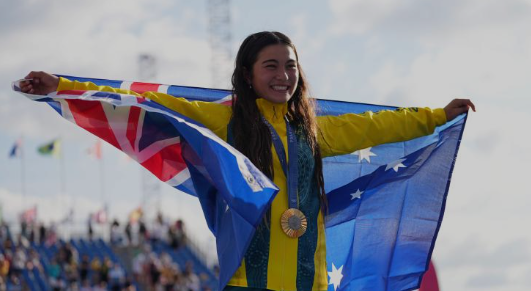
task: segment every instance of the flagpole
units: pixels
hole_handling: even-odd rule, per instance
[[[25,137],[21,136],[20,148],[21,154],[21,185],[22,203],[24,210],[26,206],[26,196],[25,177],[25,162],[24,143],[24,138]]]
[[[100,177],[100,190],[102,203],[105,204],[105,194],[104,175],[104,168],[102,150],[100,147],[99,167]]]
[[[97,143],[100,143],[96,145],[96,156],[99,160],[100,183],[100,189],[102,206],[105,212],[106,217],[107,215],[107,219],[102,225],[102,237],[105,241],[106,237],[107,229],[106,227],[108,223],[109,213],[109,209],[107,208],[107,204],[105,200],[105,195],[104,174],[104,168],[102,150],[101,146],[101,141],[98,139]]]
[[[64,146],[62,138],[60,141],[59,155],[60,161],[60,195],[65,197],[60,199],[65,201],[66,207],[61,207],[63,208],[63,212],[67,214],[68,216],[68,207],[69,202],[67,198],[65,180],[65,165]],[[68,239],[70,238],[70,227],[69,225],[65,234],[65,238]]]

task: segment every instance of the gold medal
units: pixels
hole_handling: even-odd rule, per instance
[[[292,238],[297,238],[301,236],[306,232],[307,226],[307,220],[304,214],[299,210],[295,208],[290,208],[283,213],[280,220],[281,227],[285,234]]]

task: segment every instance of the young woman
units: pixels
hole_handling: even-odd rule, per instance
[[[322,157],[345,154],[380,144],[407,140],[432,133],[435,127],[443,124],[474,106],[470,100],[458,99],[452,101],[443,109],[420,108],[336,116],[315,116],[313,103],[309,96],[307,83],[298,60],[297,50],[289,38],[278,32],[259,32],[246,38],[238,51],[235,69],[232,77],[233,91],[233,102],[231,107],[214,103],[192,102],[155,92],[147,92],[142,95],[201,123],[242,152],[278,186],[280,190],[254,236],[240,267],[233,276],[226,289],[313,290],[328,290],[323,216],[327,207],[322,170]],[[37,94],[45,94],[58,90],[97,90],[136,94],[132,92],[106,87],[99,87],[94,84],[74,82],[42,72],[32,72],[25,77],[33,80],[21,83],[22,92]]]

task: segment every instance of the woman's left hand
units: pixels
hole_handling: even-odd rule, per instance
[[[446,114],[447,121],[451,121],[452,120],[459,115],[466,112],[471,108],[475,113],[475,105],[468,99],[453,99],[445,108],[444,106],[444,110]]]

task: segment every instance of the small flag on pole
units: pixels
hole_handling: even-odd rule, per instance
[[[18,139],[14,144],[11,150],[10,151],[9,157],[12,158],[13,158],[21,156],[22,146],[22,139]]]
[[[37,213],[37,207],[36,205],[31,208],[25,210],[21,213],[20,218],[20,219],[22,222],[31,223],[36,221]]]
[[[105,207],[93,214],[92,219],[92,220],[98,224],[103,224],[107,222],[107,208]]]
[[[102,158],[101,139],[98,139],[93,146],[88,149],[87,150],[88,155],[98,160]]]
[[[48,143],[42,145],[37,149],[40,154],[43,155],[50,155],[56,157],[58,157],[60,153],[61,142],[58,138]]]

